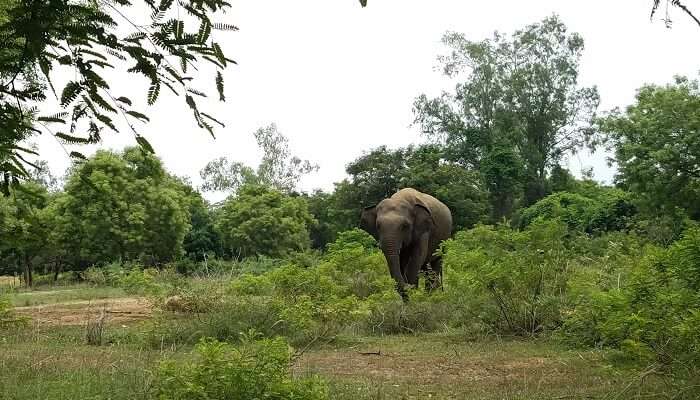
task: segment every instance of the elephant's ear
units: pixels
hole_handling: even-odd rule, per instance
[[[364,208],[361,215],[360,227],[367,232],[377,239],[378,238],[378,234],[376,226],[377,211],[376,206],[372,206]]]
[[[434,222],[431,211],[428,207],[421,203],[416,203],[414,207],[415,218],[414,221],[414,236],[419,237],[427,232],[431,232],[434,227]]]

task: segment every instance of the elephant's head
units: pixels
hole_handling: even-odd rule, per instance
[[[401,275],[400,252],[417,243],[419,238],[433,230],[434,224],[430,210],[423,202],[394,198],[387,198],[375,206],[368,207],[363,210],[361,218],[361,227],[377,239],[387,260],[392,277],[403,287],[406,278]]]

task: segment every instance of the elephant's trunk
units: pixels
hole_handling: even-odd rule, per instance
[[[396,281],[397,289],[402,298],[406,299],[405,286],[406,282],[401,270],[400,261],[400,250],[401,246],[398,241],[389,239],[381,241],[381,246],[388,264],[391,276]]]

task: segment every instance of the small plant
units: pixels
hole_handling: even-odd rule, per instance
[[[14,327],[19,327],[24,326],[28,324],[28,318],[23,316],[18,316],[13,310],[11,302],[5,297],[0,296],[0,329]]]
[[[293,378],[291,374],[291,354],[289,346],[283,339],[257,339],[259,335],[253,331],[241,336],[242,344],[237,347],[211,339],[202,339],[195,347],[192,359],[182,360],[173,359],[162,362],[157,371],[154,385],[156,397],[162,400],[197,399],[279,399],[322,400],[328,398],[328,389],[322,381],[313,378],[301,380]]]
[[[99,346],[103,344],[104,332],[105,332],[107,315],[105,307],[100,310],[100,314],[95,317],[89,314],[86,322],[85,333],[86,343],[89,345]]]

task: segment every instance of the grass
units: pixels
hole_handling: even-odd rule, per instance
[[[343,348],[332,347],[315,350],[305,355],[296,370],[302,373],[317,373],[330,379],[333,399],[421,399],[425,398],[446,399],[572,399],[605,398],[624,387],[634,374],[634,369],[624,370],[612,368],[607,361],[608,353],[600,351],[581,352],[569,350],[550,340],[526,341],[511,339],[496,340],[492,338],[484,338],[471,342],[459,336],[427,334],[415,336],[391,336],[380,338],[360,338],[356,344]],[[638,388],[641,394],[654,398],[660,380],[651,376],[645,385]]]
[[[80,301],[124,297],[126,294],[123,289],[111,287],[95,287],[85,284],[74,284],[72,285],[40,288],[32,290],[20,289],[8,292],[7,296],[15,307],[21,307]]]
[[[54,328],[50,330],[42,330],[15,334],[14,340],[8,340],[5,344],[0,340],[0,378],[0,399],[115,399],[145,399],[149,388],[150,377],[148,370],[161,355],[158,351],[144,349],[137,344],[120,344],[112,346],[88,346],[83,339],[84,331],[81,327],[65,328]],[[116,335],[116,327],[111,334]]]
[[[512,339],[499,340],[486,338],[473,341],[457,335],[424,334],[415,336],[349,337],[334,344],[308,349],[295,363],[294,373],[299,377],[317,373],[330,383],[331,398],[343,400],[397,399],[604,399],[624,388],[638,371],[612,368],[607,362],[608,353],[600,351],[579,352],[566,349],[549,340],[527,341]],[[36,328],[26,331],[17,331],[0,342],[0,399],[147,399],[149,393],[153,371],[159,360],[170,356],[187,357],[190,347],[185,347],[175,353],[146,346],[140,338],[142,326],[109,326],[106,331],[108,346],[90,346],[85,344],[83,327]],[[659,390],[660,380],[652,376],[636,389],[641,398],[665,398],[653,394]],[[624,395],[619,398],[636,398]]]
[[[304,351],[295,361],[293,372],[296,376],[319,375],[329,383],[332,400],[416,399],[595,399],[666,398],[666,382],[653,374],[639,380],[641,370],[636,366],[622,367],[612,365],[617,353],[598,350],[571,350],[550,339],[527,340],[489,336],[469,336],[458,330],[446,333],[376,336],[340,336],[330,343],[317,343]],[[154,371],[159,361],[169,357],[188,357],[192,346],[184,345],[175,350],[168,346],[154,346],[146,340],[149,321],[111,322],[105,324],[103,346],[88,345],[84,325],[67,326],[33,323],[27,328],[0,332],[0,399],[150,399]],[[14,304],[47,304],[124,296],[118,289],[73,285],[64,289],[13,293],[11,297]],[[77,315],[87,311],[84,305],[72,304]]]

